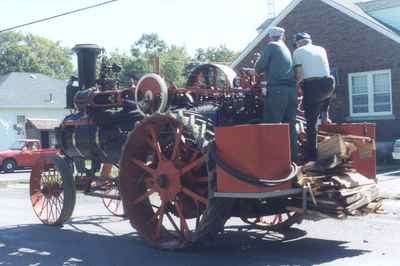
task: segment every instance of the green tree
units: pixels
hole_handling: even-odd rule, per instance
[[[159,57],[160,59],[160,67],[161,75],[165,78],[167,82],[180,86],[184,85],[186,80],[184,75],[185,67],[191,60],[185,47],[181,47],[174,45],[169,45],[155,33],[146,33],[141,36],[142,37],[131,46],[131,57],[135,60],[129,60],[131,69],[140,68],[139,70],[147,71],[148,72],[153,70],[154,58]]]
[[[159,56],[168,49],[168,47],[165,41],[160,38],[158,34],[154,33],[149,33],[151,34],[143,34],[139,40],[135,42],[131,49],[132,55],[138,54],[139,52],[143,53],[145,57],[149,58],[154,58],[155,56]]]
[[[122,53],[117,50],[114,51],[109,54],[109,60],[111,63],[115,63],[121,66],[122,70],[120,74],[120,81],[124,84],[129,83],[133,80],[137,81],[145,74],[150,72],[149,65],[145,58],[139,54],[131,55],[125,54],[127,53]]]
[[[71,62],[71,51],[67,48],[61,47],[59,43],[37,36],[30,34],[24,34],[13,32],[8,32],[0,34],[0,73],[2,74],[10,72],[30,72],[41,73],[61,79],[66,79],[73,73],[73,66]]]
[[[228,64],[234,60],[238,54],[225,46],[211,47],[204,49],[198,48],[194,58],[190,57],[185,47],[174,45],[169,45],[155,33],[144,33],[131,47],[131,53],[130,55],[116,51],[110,53],[109,57],[112,62],[121,65],[122,69],[120,79],[123,83],[127,83],[132,79],[138,80],[145,74],[153,71],[154,59],[158,56],[160,59],[160,70],[161,74],[169,84],[173,84],[179,87],[185,85],[188,76],[192,70],[202,62],[216,62]]]
[[[237,57],[238,53],[229,49],[224,45],[221,45],[217,47],[209,47],[205,49],[201,48],[197,49],[195,55],[195,60],[202,62],[213,62],[218,63],[229,64],[234,61]]]
[[[161,73],[166,80],[171,83],[179,87],[184,85],[186,83],[185,74],[185,66],[189,63],[191,59],[187,52],[185,47],[181,47],[172,45],[166,49],[166,51],[161,54],[160,59]]]

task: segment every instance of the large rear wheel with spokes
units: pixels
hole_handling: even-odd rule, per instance
[[[203,215],[208,206],[208,178],[205,160],[206,156],[202,147],[199,147],[193,132],[195,121],[192,121],[193,127],[185,126],[183,122],[166,115],[154,115],[143,120],[128,138],[120,164],[120,172],[121,192],[126,214],[132,225],[138,232],[150,245],[163,249],[179,249],[187,247],[197,238],[196,234],[201,224],[205,224],[203,219],[209,219]],[[207,130],[207,126],[203,126],[202,139]]]

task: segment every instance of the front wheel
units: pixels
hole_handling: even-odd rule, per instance
[[[33,209],[36,215],[42,223],[56,226],[61,225],[71,217],[75,206],[76,194],[75,185],[72,172],[70,167],[64,158],[59,156],[52,156],[50,157],[43,157],[38,160],[32,169],[30,180],[30,196]]]

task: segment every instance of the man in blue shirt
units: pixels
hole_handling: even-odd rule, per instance
[[[296,162],[297,156],[297,135],[296,128],[297,98],[296,83],[294,77],[292,57],[290,51],[284,42],[285,40],[285,32],[284,28],[274,27],[270,29],[268,36],[268,43],[264,48],[262,54],[255,67],[257,73],[264,73],[267,84],[267,91],[264,103],[264,123],[288,123],[290,127],[292,160]]]

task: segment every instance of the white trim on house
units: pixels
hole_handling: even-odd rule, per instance
[[[392,84],[392,78],[390,69],[384,69],[386,70],[370,71],[366,72],[350,73],[348,75],[348,86],[349,94],[348,92],[349,100],[349,112],[351,118],[364,117],[375,117],[379,120],[379,117],[387,117],[393,115]],[[374,112],[374,92],[373,75],[377,74],[389,74],[389,82],[388,80],[390,99],[390,111],[382,112]],[[368,93],[367,91],[368,99],[368,112],[360,113],[354,113],[353,110],[353,85],[352,81],[354,77],[361,77],[366,75],[367,79],[367,85]]]
[[[269,25],[269,26],[264,29],[244,50],[239,56],[231,65],[232,68],[235,68],[244,58],[248,56],[251,51],[266,37],[268,33],[271,28],[277,26],[297,5],[304,0],[293,0]],[[354,12],[342,5],[332,0],[319,0],[326,4],[355,19],[380,33],[398,43],[400,43],[400,38],[397,34],[393,33],[389,30],[386,30],[378,25],[372,22],[366,18]]]

